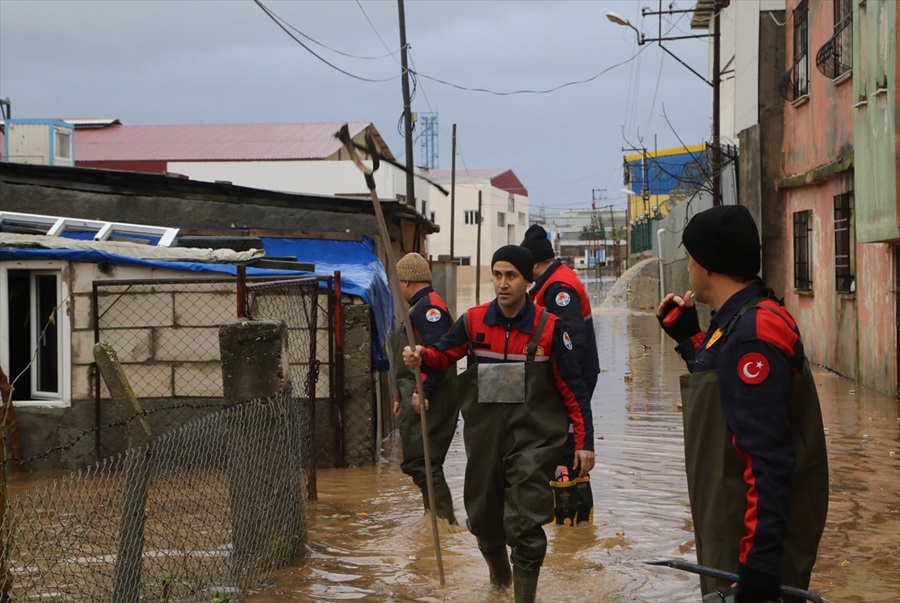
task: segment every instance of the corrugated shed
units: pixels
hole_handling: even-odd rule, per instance
[[[115,125],[93,129],[77,129],[75,145],[77,163],[85,162],[220,161],[320,160],[332,157],[341,150],[342,144],[334,136],[343,123],[318,123],[310,124],[296,123],[292,124],[202,124],[180,125]],[[382,150],[386,147],[372,124],[365,122],[348,123],[351,136],[355,138],[370,128]]]

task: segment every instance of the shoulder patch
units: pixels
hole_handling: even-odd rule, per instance
[[[564,344],[567,349],[572,350],[573,346],[572,341],[567,331],[564,331],[563,336],[563,340]]]
[[[761,340],[773,345],[783,352],[788,358],[792,358],[794,354],[794,349],[799,339],[798,335],[793,329],[795,324],[792,318],[784,311],[761,305],[756,310],[756,337]]]
[[[563,307],[567,306],[570,303],[571,299],[570,295],[563,291],[557,294],[555,298],[555,302],[558,306]]]
[[[769,361],[761,354],[753,352],[744,355],[739,361],[737,366],[738,374],[741,380],[748,384],[753,385],[759,384],[765,381],[769,374],[770,370]]]
[[[434,308],[430,308],[430,309],[426,311],[425,318],[430,322],[436,322],[440,320],[442,315],[439,309]]]

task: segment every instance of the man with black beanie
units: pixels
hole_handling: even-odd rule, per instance
[[[534,257],[534,283],[529,293],[536,305],[559,317],[566,331],[570,335],[581,373],[590,395],[594,392],[600,370],[597,346],[591,307],[588,295],[582,283],[575,272],[556,258],[548,233],[542,226],[535,224],[528,228],[521,245],[531,251]],[[574,437],[570,432],[564,452],[557,467],[552,485],[554,496],[554,514],[558,525],[576,525],[580,522],[591,522],[593,517],[593,498],[589,476],[575,477],[573,468],[574,456]]]
[[[553,519],[553,498],[548,485],[562,451],[570,421],[574,425],[575,453],[574,469],[583,477],[594,467],[593,430],[590,400],[579,369],[570,337],[557,317],[535,305],[526,291],[533,278],[534,257],[528,249],[510,244],[496,250],[491,261],[495,300],[467,310],[440,341],[426,348],[404,349],[404,361],[410,366],[422,365],[444,371],[464,356],[468,356],[468,367],[458,381],[467,457],[464,491],[467,522],[487,563],[492,587],[503,590],[513,583],[516,603],[534,603],[540,568],[546,555],[547,540],[542,526]],[[507,547],[511,548],[512,569]]]
[[[736,596],[737,603],[778,602],[780,584],[807,589],[825,522],[828,505],[828,471],[823,425],[816,389],[795,320],[757,275],[760,269],[760,241],[756,224],[745,206],[717,206],[694,215],[682,232],[691,289],[682,297],[669,293],[661,302],[656,313],[664,331],[678,343],[676,350],[686,362],[690,374],[681,378],[686,467],[697,554],[699,564],[740,574]],[[701,586],[705,601],[719,601],[730,585],[702,576]],[[695,301],[711,305],[712,319],[706,332],[700,328]]]

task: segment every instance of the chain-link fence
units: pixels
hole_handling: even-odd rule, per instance
[[[304,401],[286,390],[275,397],[224,406],[156,437],[151,442],[7,499],[2,526],[3,557],[7,571],[0,575],[0,600],[125,601],[190,601],[237,600],[254,590],[267,572],[288,562],[306,537],[305,512],[301,481]]]
[[[92,294],[93,342],[106,341],[116,349],[135,393],[148,415],[153,433],[161,433],[216,410],[223,402],[219,341],[219,326],[237,316],[238,288],[235,279],[154,279],[137,280],[94,281]],[[266,282],[251,281],[246,284],[248,317],[284,320],[289,330],[291,378],[298,396],[334,400],[333,295],[329,276]],[[126,431],[104,402],[108,394],[99,374],[95,372],[95,452],[98,459],[121,452],[127,445]],[[94,360],[85,355],[81,361],[86,366]],[[318,286],[323,280],[326,286],[324,290]]]
[[[135,394],[148,414],[152,432],[160,434],[214,411],[224,403],[223,397],[219,342],[219,326],[236,317],[236,284],[234,279],[189,280],[185,279],[95,281],[93,285],[93,342],[104,341],[116,349]],[[118,424],[108,403],[108,393],[99,373],[95,372],[95,446],[97,459],[121,453],[127,446],[126,428]],[[93,364],[93,358],[85,354],[80,360],[85,364]]]
[[[304,447],[302,456],[313,460],[306,471],[308,500],[316,499],[316,465],[313,445],[315,437],[317,387],[321,362],[317,354],[320,331],[324,326],[323,336],[327,336],[323,346],[326,353],[331,350],[330,322],[326,313],[323,321],[318,320],[320,300],[324,296],[319,293],[319,277],[308,277],[264,282],[253,282],[246,285],[247,298],[246,309],[249,318],[257,320],[266,319],[283,320],[287,328],[290,380],[299,391],[301,387],[307,402],[303,421],[300,427],[301,437]]]

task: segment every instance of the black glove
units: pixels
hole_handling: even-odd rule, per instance
[[[781,577],[757,571],[741,564],[739,570],[739,586],[736,603],[767,603],[779,601]]]
[[[692,306],[689,307],[679,306],[673,300],[664,309],[662,314],[657,317],[664,331],[674,340],[679,343],[688,339],[701,331],[696,307]],[[681,317],[676,320],[673,324],[667,326],[666,317],[672,312],[682,310]]]

